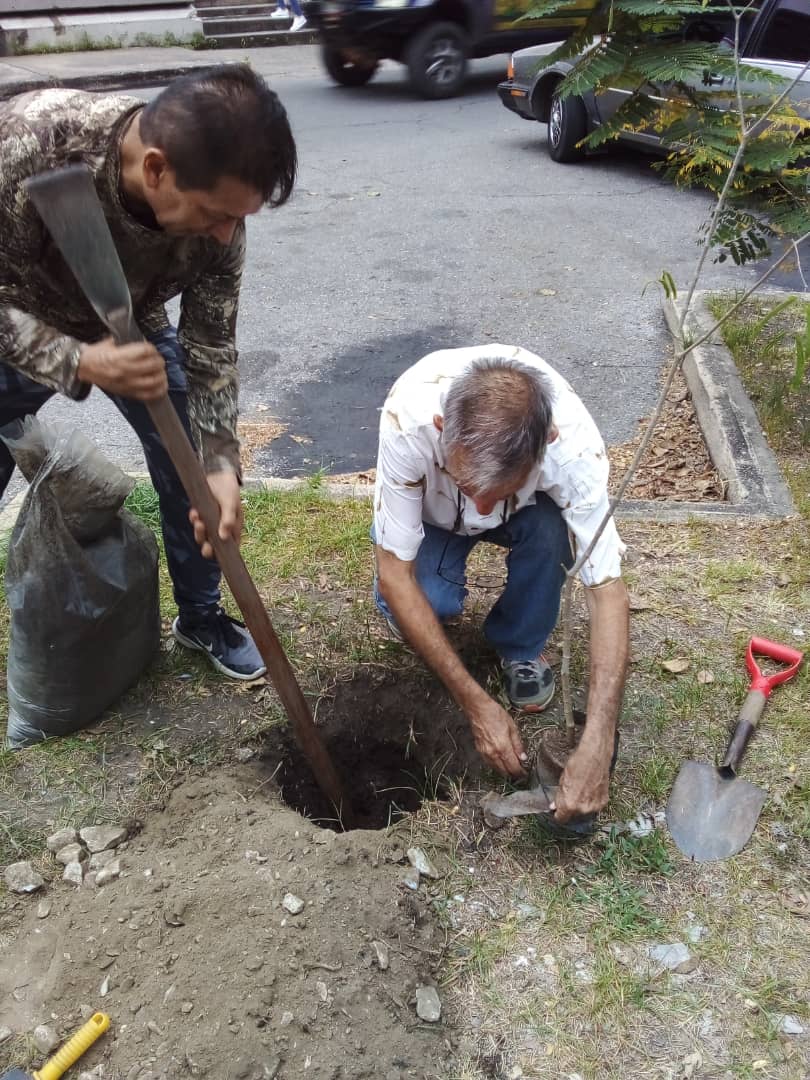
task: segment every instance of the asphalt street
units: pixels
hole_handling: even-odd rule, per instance
[[[251,61],[266,75],[288,108],[300,151],[300,180],[291,203],[251,219],[238,334],[244,418],[286,430],[256,451],[252,473],[281,476],[360,470],[374,464],[378,410],[398,373],[432,349],[486,342],[518,343],[544,356],[574,383],[611,444],[631,438],[652,404],[669,343],[654,281],[667,269],[681,287],[689,281],[699,255],[696,239],[711,204],[705,193],[674,191],[643,156],[621,152],[563,167],[546,156],[546,127],[524,121],[503,109],[494,90],[504,70],[505,57],[476,62],[470,87],[462,97],[444,102],[425,102],[412,96],[397,65],[387,65],[367,88],[334,88],[321,71],[315,46],[251,50]],[[142,469],[139,443],[103,396],[95,390],[85,405],[54,399],[42,413],[81,425],[126,469]],[[702,287],[733,288],[751,280],[751,271],[708,264]],[[781,282],[795,288],[795,277]]]

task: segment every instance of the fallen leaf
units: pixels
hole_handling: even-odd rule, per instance
[[[781,905],[787,910],[796,915],[806,918],[810,918],[810,893],[794,888],[789,888],[779,893],[779,900]]]
[[[674,674],[680,674],[686,672],[690,666],[690,662],[687,658],[679,657],[671,660],[663,661],[661,665],[664,670]]]
[[[652,605],[645,598],[637,596],[631,593],[629,597],[629,605],[630,611],[644,611],[652,609]]]
[[[704,685],[710,684],[715,681],[715,677],[712,671],[708,670],[700,670],[696,676],[696,680],[699,684]]]
[[[680,1064],[679,1072],[676,1075],[678,1080],[691,1080],[697,1070],[701,1069],[703,1062],[702,1056],[699,1052],[695,1051],[684,1058]]]

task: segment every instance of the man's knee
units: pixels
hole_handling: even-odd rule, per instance
[[[568,566],[572,565],[573,558],[567,526],[563,518],[560,508],[545,493],[538,493],[536,504],[525,508],[517,513],[509,522],[509,531],[511,535],[513,549],[518,546],[522,546],[554,555],[557,560]]]

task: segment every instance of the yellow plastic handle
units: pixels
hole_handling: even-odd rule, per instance
[[[71,1038],[43,1068],[33,1074],[34,1080],[59,1080],[67,1069],[69,1069],[110,1026],[110,1017],[106,1014],[100,1012],[93,1015]]]

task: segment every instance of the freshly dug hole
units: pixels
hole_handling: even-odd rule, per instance
[[[333,700],[322,703],[318,711],[318,727],[342,780],[353,810],[356,828],[379,829],[418,809],[424,799],[447,798],[452,780],[479,776],[481,765],[466,719],[444,691],[426,680],[364,674],[337,686]],[[321,792],[290,731],[287,727],[268,732],[260,757],[263,774],[274,777],[285,803],[324,828],[338,829],[334,809]]]

